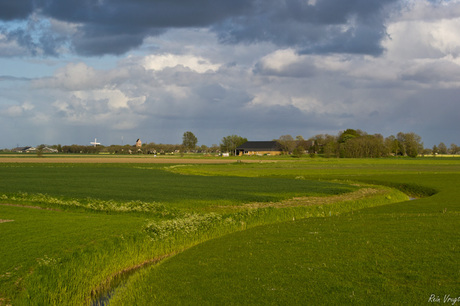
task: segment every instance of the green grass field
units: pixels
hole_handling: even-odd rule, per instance
[[[267,177],[262,179],[258,179],[247,177],[182,175],[168,171],[180,168],[176,166],[138,164],[134,165],[125,164],[3,164],[1,168],[3,180],[0,186],[0,192],[8,196],[23,192],[34,194],[41,193],[64,199],[83,199],[90,198],[102,200],[131,201],[137,200],[148,202],[167,203],[168,207],[190,209],[194,210],[211,206],[236,205],[251,202],[257,202],[276,201],[293,197],[338,194],[350,191],[355,188],[343,184],[335,183],[322,183],[315,181],[309,181]]]
[[[460,276],[458,239],[460,160],[454,158],[337,160],[338,159],[268,159],[261,163],[203,164],[140,164],[0,163],[0,203],[29,206],[0,205],[0,220],[9,221],[0,223],[0,304],[26,305],[49,304],[71,305],[90,303],[91,299],[113,286],[111,281],[124,273],[145,265],[116,288],[110,303],[116,305],[138,304],[228,304],[307,303],[416,304],[425,303],[431,295],[458,297]],[[395,188],[420,199],[407,201],[407,196],[387,187]],[[150,264],[165,256],[170,257],[157,264]]]
[[[298,221],[258,227],[206,242],[167,260],[159,266],[150,268],[135,276],[127,287],[121,289],[113,301],[115,305],[146,305],[150,303],[162,305],[173,305],[184,302],[197,305],[236,304],[278,304],[287,305],[320,304],[401,305],[424,305],[431,294],[458,296],[459,284],[458,258],[458,216],[447,218],[443,215],[386,217],[356,214],[351,216],[305,219]]]

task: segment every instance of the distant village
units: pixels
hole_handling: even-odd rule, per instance
[[[299,157],[306,155],[313,157],[320,155],[326,157],[346,157],[344,158],[403,156],[416,157],[422,155],[431,155],[448,154],[455,155],[460,154],[460,148],[455,143],[448,146],[441,142],[431,148],[425,148],[420,136],[414,133],[399,133],[395,136],[384,137],[379,134],[370,135],[360,130],[348,129],[336,135],[320,134],[306,140],[301,136],[284,135],[271,141],[252,141],[237,135],[231,135],[223,137],[219,145],[213,145],[209,147],[205,145],[197,146],[198,138],[191,132],[185,132],[182,144],[171,144],[143,143],[139,138],[132,144],[103,146],[96,138],[87,145],[41,145],[36,147],[28,146],[0,150],[0,152],[7,153],[34,154],[54,154],[58,153],[69,154],[140,154],[169,155],[191,153],[197,153],[218,156],[230,156],[255,155],[259,156],[288,155]]]

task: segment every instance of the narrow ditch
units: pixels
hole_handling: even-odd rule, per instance
[[[111,277],[104,283],[100,285],[95,289],[92,290],[91,295],[91,306],[106,306],[109,302],[116,290],[122,286],[129,278],[132,275],[141,269],[154,265],[167,258],[172,256],[177,253],[170,253],[142,263],[133,267],[125,269],[117,273]]]

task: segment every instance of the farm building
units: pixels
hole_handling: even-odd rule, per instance
[[[24,147],[17,147],[12,149],[11,151],[17,153],[29,153],[33,151],[34,153],[36,149],[36,148],[28,146]]]
[[[282,155],[282,149],[277,141],[247,141],[247,142],[237,147],[235,152],[237,156],[248,155]]]
[[[37,153],[38,149],[34,147],[26,146],[28,147],[18,147],[11,150],[12,152],[21,153]],[[43,147],[41,152],[44,153],[58,153],[58,150],[51,148],[47,147]]]

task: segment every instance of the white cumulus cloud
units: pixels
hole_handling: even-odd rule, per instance
[[[200,73],[204,73],[210,71],[214,72],[218,70],[220,66],[219,64],[213,64],[208,60],[202,57],[191,55],[189,55],[161,54],[163,55],[150,55],[145,57],[143,61],[143,65],[145,69],[151,70],[155,70],[159,71],[169,67],[169,68],[173,68],[178,66],[182,66],[190,69],[196,72]]]

